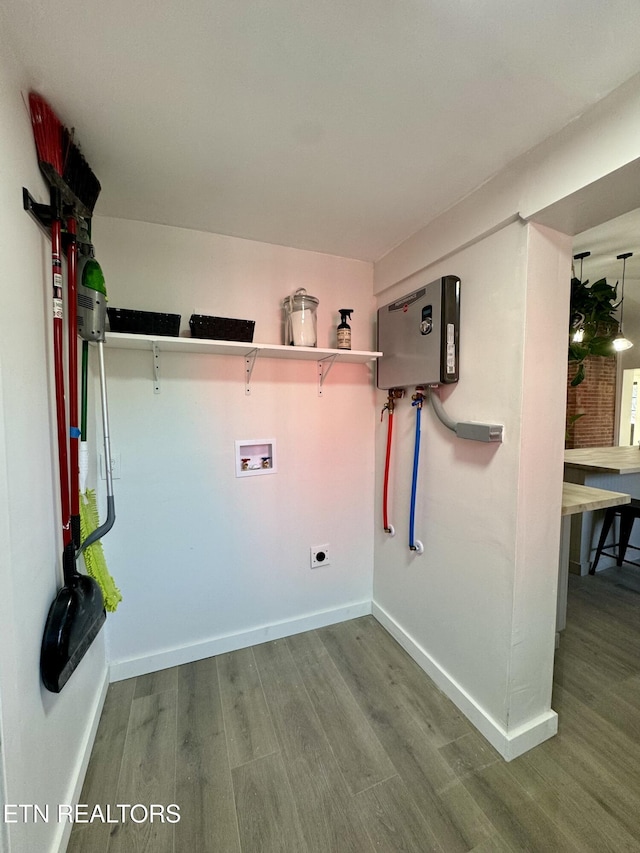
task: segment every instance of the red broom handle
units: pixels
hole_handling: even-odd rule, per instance
[[[67,220],[67,229],[70,239],[67,254],[68,273],[67,304],[69,376],[70,468],[70,516],[79,520],[80,509],[79,498],[79,447],[78,364],[77,307],[77,251],[76,234],[77,230],[75,217],[71,216]],[[75,546],[79,547],[80,543],[76,541]]]
[[[389,409],[388,420],[388,428],[384,477],[383,494],[383,526],[385,531],[389,530],[388,517],[388,487],[391,449],[393,426],[393,411]]]
[[[69,490],[69,472],[67,444],[64,375],[63,342],[62,262],[61,257],[61,221],[54,217],[51,227],[52,249],[53,316],[53,339],[58,448],[63,539],[64,547],[71,542]]]

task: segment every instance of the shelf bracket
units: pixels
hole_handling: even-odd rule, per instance
[[[325,380],[334,364],[338,354],[333,354],[317,362],[318,368],[318,396],[323,397],[323,385]]]
[[[245,392],[246,396],[251,394],[250,384],[251,378],[255,363],[259,350],[255,348],[245,355]]]
[[[153,354],[154,391],[155,395],[161,393],[160,380],[160,351],[156,342],[153,342],[152,346]]]

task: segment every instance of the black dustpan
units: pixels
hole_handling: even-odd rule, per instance
[[[75,563],[75,550],[72,543],[64,551],[64,585],[58,592],[50,608],[45,627],[41,651],[40,669],[43,683],[50,692],[59,693],[81,661],[106,619],[102,593],[95,580],[76,571]]]

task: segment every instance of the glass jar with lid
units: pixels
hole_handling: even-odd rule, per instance
[[[319,301],[316,297],[310,296],[304,288],[299,288],[291,295],[285,298],[283,305],[285,313],[285,345],[313,347],[317,346],[317,308]]]

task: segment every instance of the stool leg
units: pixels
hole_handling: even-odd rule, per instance
[[[602,528],[597,547],[595,558],[589,570],[589,575],[594,575],[600,557],[613,521],[616,514],[616,510],[613,506],[606,509]]]
[[[617,566],[620,567],[624,559],[635,519],[635,517],[625,512],[621,513],[620,531],[620,535],[617,560]]]

